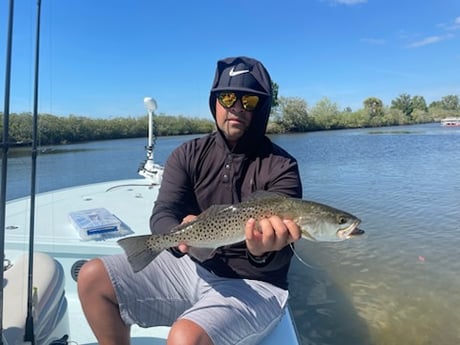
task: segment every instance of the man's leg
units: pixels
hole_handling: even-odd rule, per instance
[[[168,338],[167,345],[213,345],[212,341],[204,329],[192,321],[185,319],[181,319],[176,321],[171,328]]]
[[[124,255],[120,255],[104,257],[100,260],[94,260],[84,265],[79,276],[79,293],[85,314],[100,344],[129,344],[129,328],[125,324],[137,324],[143,327],[173,324],[168,340],[168,345],[202,345],[217,344],[233,345],[238,344],[258,344],[276,325],[282,316],[288,292],[262,282],[220,278],[196,264],[187,256],[177,259],[166,250],[141,272],[133,273]]]
[[[283,316],[288,297],[288,291],[276,287],[268,283],[252,280],[232,279],[220,278],[198,266],[197,272],[201,279],[200,297],[195,304],[185,311],[174,324],[181,327],[186,339],[188,334],[199,335],[206,334],[206,337],[200,340],[195,339],[192,343],[186,342],[168,343],[168,345],[185,344],[244,345],[252,345],[259,344],[276,326]]]
[[[182,313],[193,305],[199,297],[199,278],[197,274],[196,264],[187,257],[179,259],[166,251],[161,254],[141,272],[134,273],[124,255],[114,255],[92,260],[84,265],[79,273],[78,288],[82,306],[88,321],[100,344],[125,344],[129,344],[129,325],[136,324],[142,327],[148,327],[164,325],[172,325],[169,344],[212,344],[201,327],[187,320],[184,322],[176,320]]]
[[[130,327],[125,324],[120,316],[116,295],[111,281],[104,265],[100,259],[95,259],[88,262],[81,268],[78,278],[78,292],[82,307],[88,322],[96,337],[100,345],[110,345],[115,344],[122,345],[130,343]]]

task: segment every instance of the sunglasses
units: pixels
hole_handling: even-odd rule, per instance
[[[241,103],[244,110],[251,111],[255,110],[259,102],[259,96],[252,94],[246,94],[240,95],[234,92],[221,92],[217,98],[220,104],[225,108],[229,108],[233,106],[239,98],[241,101]]]

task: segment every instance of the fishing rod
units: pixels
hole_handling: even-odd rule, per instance
[[[37,0],[36,23],[35,55],[34,78],[33,120],[32,143],[32,149],[31,156],[32,160],[31,171],[30,213],[29,247],[28,273],[27,308],[27,312],[25,328],[24,341],[29,341],[33,345],[35,345],[34,318],[34,307],[33,284],[33,269],[35,217],[36,176],[38,131],[38,100],[39,68],[40,34],[41,0]]]
[[[14,5],[14,0],[9,0],[9,7],[7,37],[6,62],[5,84],[4,101],[3,126],[2,151],[2,163],[0,189],[0,252],[4,260],[5,240],[5,224],[6,202],[7,170],[7,166],[9,143],[9,113],[10,97],[11,75],[12,36]],[[3,316],[4,280],[4,270],[3,267],[0,271],[1,286],[0,287],[0,345],[3,345]]]

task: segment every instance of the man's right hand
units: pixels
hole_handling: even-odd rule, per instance
[[[178,250],[185,254],[186,252],[187,254],[189,250],[189,246],[186,244],[182,243],[177,246]],[[195,215],[186,215],[188,216],[184,217],[181,224],[188,223],[196,219],[198,217]]]

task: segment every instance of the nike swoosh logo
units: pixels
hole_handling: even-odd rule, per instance
[[[248,73],[251,71],[247,70],[234,71],[234,67],[231,67],[233,68],[229,71],[229,75],[230,77],[237,76],[243,74]]]

